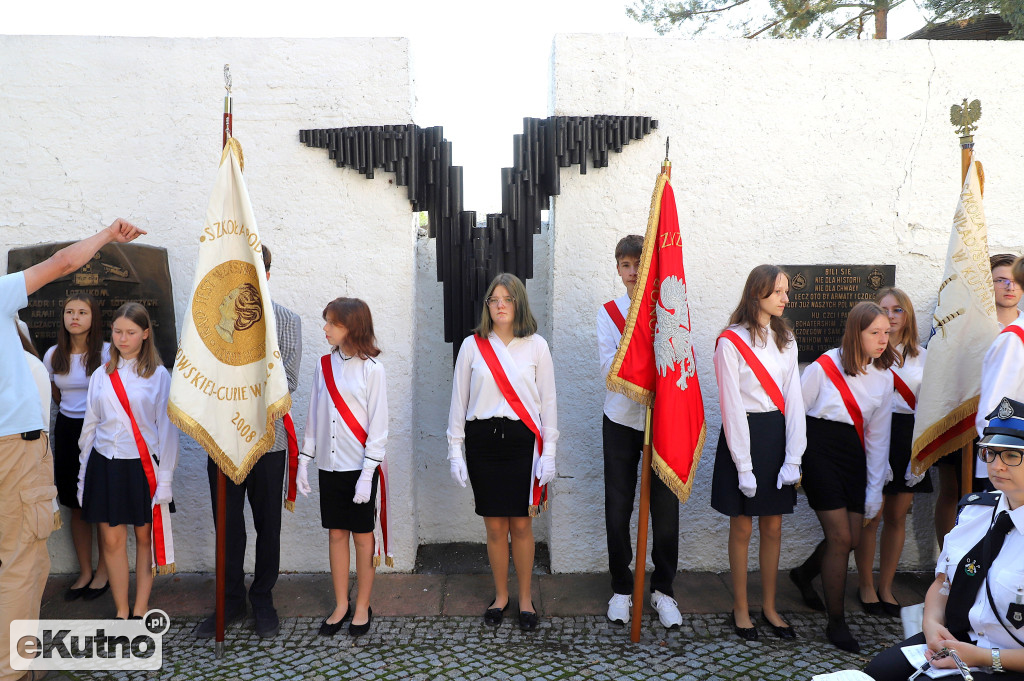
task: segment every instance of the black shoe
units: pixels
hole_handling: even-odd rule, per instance
[[[262,607],[254,607],[255,631],[260,638],[271,638],[277,636],[280,631],[280,624],[278,615],[274,606],[266,606]]]
[[[818,596],[812,585],[811,580],[805,579],[798,567],[789,571],[789,577],[797,587],[806,606],[817,611],[824,612],[825,608],[824,604]]]
[[[216,634],[216,612],[201,622],[194,630],[193,633],[197,638],[213,638]],[[245,618],[246,610],[244,606],[236,610],[226,612],[224,624],[225,632],[232,625],[237,623]]]
[[[491,607],[485,610],[483,617],[485,623],[491,626],[498,626],[502,623],[504,614],[510,605],[508,600],[503,608]],[[492,600],[492,607],[494,602]]]
[[[735,612],[733,612],[732,615],[734,632],[742,639],[746,641],[758,641],[758,632],[756,628],[757,627],[743,628],[738,625],[736,621]]]
[[[771,623],[762,610],[761,614],[761,618],[765,624],[767,624],[776,636],[781,639],[791,640],[797,638],[794,630],[790,625],[781,626],[777,626]]]
[[[883,610],[883,614],[889,617],[896,618],[901,617],[902,606],[898,602],[892,603],[882,600],[879,595],[880,602]]]
[[[865,613],[874,616],[885,616],[885,610],[881,601],[869,602],[863,601],[858,590],[858,600]]]
[[[346,621],[350,619],[352,615],[351,603],[349,601],[345,615],[337,622],[329,624],[325,619],[321,624],[317,635],[329,637],[336,635],[340,630]]]
[[[844,622],[834,625],[828,625],[825,630],[826,638],[835,646],[847,652],[856,653],[860,653],[860,646],[858,642],[852,635],[846,623]]]
[[[142,616],[131,614],[128,619],[131,620],[143,620]]]
[[[368,618],[366,623],[357,625],[358,624],[350,623],[349,628],[349,635],[353,637],[358,637],[364,635],[369,631],[373,618],[372,607],[368,607]]]
[[[98,588],[92,588],[91,586],[87,586],[81,597],[85,600],[89,601],[97,599],[105,594],[109,591],[110,586],[109,581],[102,587]]]
[[[526,611],[520,611],[518,617],[520,630],[524,632],[534,631],[537,627],[539,622],[539,618],[536,612]]]
[[[85,586],[76,588],[70,587],[64,592],[64,601],[73,601],[83,596],[89,588],[88,583]]]

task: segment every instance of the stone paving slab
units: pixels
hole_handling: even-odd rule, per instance
[[[508,622],[497,628],[486,627],[478,617],[379,617],[368,635],[355,640],[342,633],[332,639],[316,636],[317,618],[284,618],[280,637],[262,641],[251,631],[251,621],[228,631],[225,657],[215,660],[212,641],[195,639],[190,633],[198,618],[174,618],[165,640],[165,665],[157,672],[64,672],[48,677],[56,681],[161,679],[165,681],[258,679],[326,681],[334,679],[384,680],[489,679],[516,681],[531,679],[605,681],[657,679],[687,681],[775,681],[810,678],[813,674],[863,667],[874,654],[902,638],[898,621],[855,613],[850,616],[851,629],[865,648],[861,655],[846,654],[826,642],[822,634],[823,616],[785,612],[800,638],[788,643],[773,638],[763,629],[760,642],[747,643],[734,636],[727,614],[686,614],[681,628],[669,632],[647,616],[640,643],[631,644],[627,628],[610,624],[602,615],[544,618],[538,631],[525,635]]]

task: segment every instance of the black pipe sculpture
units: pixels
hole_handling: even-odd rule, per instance
[[[436,239],[437,280],[443,284],[445,341],[453,344],[453,360],[458,351],[458,344],[476,325],[488,283],[500,272],[511,272],[524,281],[533,277],[533,236],[541,232],[541,211],[549,208],[551,197],[560,194],[559,169],[578,164],[581,175],[587,173],[588,159],[594,168],[607,167],[610,151],[619,152],[633,140],[639,140],[658,127],[658,121],[645,116],[596,115],[523,118],[523,133],[513,137],[513,167],[501,169],[502,212],[489,214],[479,226],[475,211],[463,210],[463,167],[451,165],[452,143],[444,138],[442,126],[423,128],[413,124],[299,130],[299,143],[326,150],[337,166],[353,168],[371,180],[378,169],[395,174],[397,186],[406,186],[413,211],[427,211],[429,236]]]

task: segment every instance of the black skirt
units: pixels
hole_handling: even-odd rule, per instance
[[[854,425],[807,416],[807,448],[802,460],[803,472],[803,484],[810,507],[817,511],[834,510],[844,508],[853,513],[863,513],[866,493],[867,473],[866,455]]]
[[[103,522],[113,526],[124,524],[142,526],[152,522],[152,499],[142,462],[138,459],[108,459],[94,449],[88,460],[84,484],[82,515],[85,522],[96,523]]]
[[[465,423],[465,447],[468,472],[475,499],[475,511],[477,515],[488,517],[527,517],[533,470],[533,456],[535,437],[528,427],[520,421],[502,418],[471,420]]]
[[[358,504],[353,501],[356,484],[361,474],[362,470],[346,471],[319,471],[320,504],[322,527],[329,529],[347,530],[356,533],[371,533],[375,527],[375,514],[379,469],[374,474],[371,487],[371,496],[369,502]]]
[[[81,508],[77,500],[77,490],[80,468],[80,451],[78,447],[78,443],[84,420],[80,418],[72,418],[58,412],[55,422],[53,439],[54,477],[58,493],[58,499],[61,504],[72,509],[77,509]]]
[[[883,487],[883,495],[894,495],[902,493],[931,493],[933,489],[931,478],[927,474],[917,485],[908,486],[905,479],[906,470],[910,460],[915,419],[913,414],[892,413],[889,463],[893,473],[893,480]]]
[[[763,413],[747,413],[747,419],[750,436],[750,453],[757,489],[754,497],[748,498],[739,490],[738,473],[730,453],[723,428],[720,434],[714,467],[711,497],[711,504],[714,509],[730,517],[743,516],[767,516],[793,513],[796,503],[795,485],[787,485],[777,489],[777,478],[785,459],[786,436],[784,415],[777,410]]]

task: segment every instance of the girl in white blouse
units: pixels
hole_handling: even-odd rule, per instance
[[[857,545],[864,518],[875,518],[882,506],[882,488],[887,476],[892,404],[893,378],[889,369],[895,361],[895,351],[889,344],[889,321],[884,311],[876,303],[864,301],[854,306],[848,316],[840,347],[827,352],[804,370],[801,386],[807,415],[807,449],[803,461],[803,484],[809,504],[818,515],[825,537],[805,563],[789,572],[807,604],[828,614],[826,637],[836,646],[851,652],[859,652],[859,643],[854,639],[845,622],[844,599],[849,552]],[[825,599],[824,608],[811,586],[811,579],[821,573]]]
[[[733,608],[734,630],[743,640],[757,640],[757,631],[749,613],[747,597],[747,563],[753,516],[758,516],[761,546],[759,555],[762,580],[762,618],[779,638],[794,638],[794,632],[777,612],[775,600],[780,547],[782,514],[792,514],[796,503],[795,483],[800,480],[800,465],[806,444],[806,423],[798,369],[796,341],[782,315],[788,300],[789,278],[774,265],[759,265],[749,273],[740,302],[730,318],[729,325],[717,341],[714,360],[723,425],[715,461],[711,503],[716,510],[730,517],[729,555],[734,597]]]
[[[297,489],[305,495],[309,493],[307,466],[315,458],[319,471],[320,503],[322,526],[329,530],[329,558],[337,607],[320,625],[319,635],[334,636],[349,619],[349,635],[360,636],[368,632],[372,619],[370,600],[374,577],[375,528],[379,527],[377,496],[381,478],[379,468],[384,459],[388,432],[388,410],[384,367],[377,358],[381,352],[377,345],[370,310],[364,301],[353,298],[337,298],[326,306],[323,313],[325,334],[332,351],[317,362],[297,478]],[[354,607],[349,603],[350,537],[355,547],[357,583],[357,599]]]
[[[119,618],[140,617],[146,613],[153,582],[152,561],[152,507],[171,502],[173,474],[177,462],[178,432],[166,415],[171,376],[162,364],[153,339],[150,318],[144,307],[137,303],[125,303],[114,314],[109,362],[92,373],[89,384],[83,427],[79,443],[81,466],[78,489],[84,521],[99,524],[102,551],[108,569],[110,586]],[[133,431],[132,421],[120,400],[113,383],[115,372],[123,387],[133,417],[151,462],[156,484],[155,493],[151,492],[143,456]],[[136,593],[133,612],[128,605],[129,567],[126,551],[127,525],[133,525],[136,539]]]
[[[524,284],[512,274],[499,274],[488,286],[480,324],[462,344],[456,361],[447,434],[452,478],[462,486],[471,481],[477,514],[484,517],[489,557],[496,595],[484,614],[485,623],[498,626],[509,603],[508,582],[509,539],[518,582],[520,630],[536,630],[538,620],[531,593],[531,579],[535,549],[531,518],[546,506],[546,486],[555,476],[555,450],[558,436],[554,374],[551,356],[546,341],[536,333],[537,323],[531,312]]]
[[[915,492],[928,493],[932,491],[931,479],[927,475],[915,485],[908,471],[914,426],[914,414],[922,380],[926,351],[918,342],[916,317],[911,301],[905,292],[896,288],[885,288],[878,292],[876,300],[888,316],[890,327],[889,342],[896,352],[897,363],[890,368],[894,379],[889,464],[894,478],[883,487],[883,510],[863,528],[855,553],[859,579],[859,597],[866,613],[900,617],[900,606],[891,590],[905,539],[905,522]],[[872,574],[878,526],[883,518],[877,591]]]
[[[100,550],[95,573],[92,566],[93,526],[83,520],[81,508],[77,500],[77,487],[80,470],[80,452],[78,444],[84,418],[89,378],[94,371],[109,360],[109,343],[104,342],[101,315],[97,301],[89,293],[77,292],[68,297],[63,306],[62,324],[58,327],[56,344],[46,351],[43,360],[51,381],[53,399],[59,406],[53,433],[54,476],[60,502],[71,509],[71,536],[80,567],[79,576],[64,593],[65,600],[73,600],[80,597],[91,600],[105,593],[109,587],[105,562]]]

